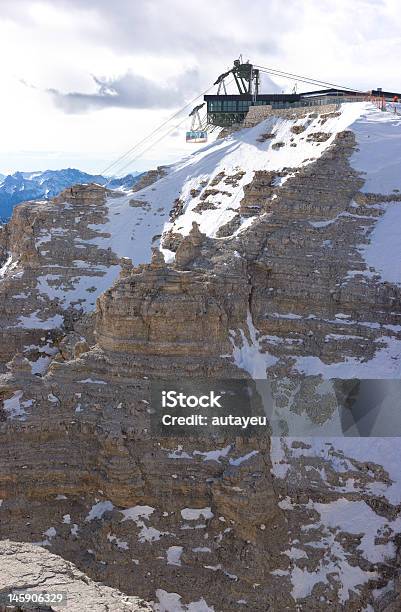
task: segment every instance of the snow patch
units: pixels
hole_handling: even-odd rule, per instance
[[[211,511],[211,507],[206,507],[201,509],[189,508],[185,508],[181,510],[181,515],[184,520],[189,520],[193,521],[198,520],[202,517],[206,520],[213,518],[214,514]]]
[[[167,563],[168,565],[172,565],[181,566],[181,555],[183,551],[183,547],[179,546],[172,546],[167,549]]]
[[[248,310],[247,319],[247,325],[250,339],[247,338],[243,330],[239,330],[241,336],[242,344],[239,348],[235,342],[235,333],[232,329],[230,332],[230,339],[233,346],[233,356],[235,364],[240,368],[248,372],[254,380],[261,379],[266,379],[266,369],[274,365],[279,360],[268,353],[261,352],[260,341],[257,337],[257,331],[253,324],[251,313]]]
[[[363,246],[360,250],[363,257],[368,267],[374,268],[380,275],[382,280],[397,284],[401,284],[401,202],[387,204],[384,214],[377,221],[369,237],[369,244]]]
[[[108,512],[113,510],[114,506],[111,501],[105,501],[99,502],[93,505],[90,511],[85,520],[87,522],[91,521],[95,519],[101,519],[104,513]]]
[[[203,598],[196,602],[192,602],[188,605],[181,603],[182,597],[176,593],[170,593],[162,589],[156,589],[156,596],[159,603],[154,605],[155,612],[215,612],[214,607],[209,607]]]
[[[3,408],[7,414],[10,419],[26,420],[26,412],[25,408],[32,406],[34,400],[28,400],[22,401],[23,391],[18,390],[13,393],[12,397],[3,401]]]

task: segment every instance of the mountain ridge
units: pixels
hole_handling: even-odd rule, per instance
[[[64,189],[75,184],[84,184],[95,183],[115,189],[131,188],[143,174],[135,172],[130,173],[121,178],[104,176],[100,174],[92,174],[81,171],[75,168],[66,168],[58,170],[32,171],[24,172],[20,171],[7,175],[0,174],[0,221],[7,222],[11,216],[14,206],[20,203],[37,199],[50,199],[58,195]]]

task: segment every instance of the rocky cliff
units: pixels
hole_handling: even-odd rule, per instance
[[[341,438],[337,420],[339,379],[400,378],[400,274],[393,261],[399,244],[391,227],[401,217],[397,182],[377,170],[371,140],[401,139],[394,117],[357,103],[299,117],[274,117],[219,141],[172,167],[155,172],[128,197],[98,186],[76,186],[50,202],[18,206],[0,238],[1,269],[0,296],[2,374],[0,424],[0,537],[41,544],[77,566],[94,580],[151,602],[159,611],[298,610],[396,610],[399,598],[399,562],[401,491],[398,471],[401,449],[399,438]],[[274,402],[273,433],[250,437],[214,433],[210,436],[160,437],[152,431],[152,380],[189,379],[269,379]],[[296,416],[307,420],[315,434],[303,437]]]
[[[25,590],[31,593],[39,594],[44,592],[50,595],[65,594],[67,600],[61,604],[53,603],[45,609],[55,611],[66,609],[78,612],[84,610],[102,611],[112,610],[118,612],[144,612],[153,610],[149,604],[134,597],[128,597],[124,594],[91,580],[70,563],[40,547],[6,540],[0,543],[0,595],[10,593],[14,590]],[[18,605],[10,606],[4,600],[4,605],[0,604],[0,610],[5,612],[20,609]],[[38,604],[36,610],[43,610],[45,606]]]

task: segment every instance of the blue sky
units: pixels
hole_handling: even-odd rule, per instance
[[[205,0],[201,3],[193,0],[20,0],[1,0],[0,49],[3,58],[2,73],[0,160],[0,173],[72,166],[94,172],[100,171],[198,93],[208,87],[240,54],[256,63],[366,89],[379,86],[401,90],[401,77],[398,67],[401,54],[401,13],[397,1],[289,0],[285,3],[274,0]],[[134,160],[129,170],[141,170],[163,163],[169,163],[189,150],[184,137],[186,121],[156,146]],[[294,82],[277,82],[279,89],[291,89]]]

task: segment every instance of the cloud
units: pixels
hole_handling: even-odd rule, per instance
[[[55,105],[67,113],[75,114],[112,107],[142,109],[164,109],[179,106],[185,102],[187,96],[192,96],[199,88],[199,75],[197,70],[188,70],[167,84],[163,85],[130,71],[116,78],[100,78],[92,76],[98,91],[89,94],[78,92],[63,93],[57,89],[51,88],[46,91],[52,96]]]
[[[258,91],[264,92],[269,91],[267,92],[274,93],[281,93],[282,89],[278,84],[267,75],[261,72],[260,77],[260,90]]]
[[[184,0],[62,0],[2,0],[2,17],[18,23],[39,38],[32,43],[45,54],[55,52],[58,69],[56,74],[51,65],[40,71],[40,89],[47,89],[57,107],[67,113],[76,114],[104,108],[171,108],[179,105],[189,96],[207,87],[222,72],[232,65],[232,60],[242,52],[245,59],[329,80],[326,67],[330,61],[330,71],[337,70],[337,74],[329,77],[361,87],[360,65],[367,65],[360,57],[363,43],[370,42],[362,54],[367,55],[374,37],[395,34],[401,22],[395,15],[391,0],[338,0],[334,3],[330,0],[291,0],[285,3],[280,0],[215,0],[206,2],[207,10],[198,3]],[[94,77],[94,91],[88,94],[83,83],[87,73],[104,74],[108,77]],[[183,76],[164,86],[166,70],[181,72]],[[349,80],[349,53],[353,53],[352,60],[359,63]],[[196,66],[200,77],[184,70]],[[110,76],[117,71],[122,75],[117,77]]]
[[[214,0],[205,7],[197,3],[184,0],[94,0],[43,0],[39,2],[32,0],[2,0],[2,16],[19,23],[40,26],[43,7],[53,12],[58,10],[70,18],[74,17],[77,29],[86,34],[88,44],[101,44],[115,52],[158,54],[162,52],[175,57],[180,51],[196,55],[214,56],[219,60],[218,54],[227,53],[234,56],[243,48],[248,53],[257,49],[268,53],[275,52],[280,38],[279,31],[268,29],[268,22],[279,17],[283,26],[289,21],[294,24],[301,9],[300,0],[294,0],[288,7],[279,0],[256,0],[251,3],[247,0]]]
[[[99,44],[117,53],[177,56],[181,53],[187,53],[200,58],[200,62],[214,58],[220,65],[226,63],[227,57],[231,60],[242,51],[248,56],[263,54],[273,59],[285,51],[285,38],[287,34],[295,35],[309,21],[309,30],[313,34],[313,28],[330,30],[351,44],[353,40],[366,41],[383,37],[398,36],[400,21],[398,3],[394,0],[335,0],[290,0],[286,2],[279,0],[220,0],[206,1],[204,5],[186,0],[69,0],[1,0],[2,17],[24,24],[31,23],[40,28],[44,6],[53,13],[58,12],[74,22],[73,28],[84,36],[89,46]],[[313,36],[302,41],[307,48],[313,41]]]
[[[37,87],[31,83],[30,83],[25,79],[21,78],[17,80],[26,87],[32,89],[37,89]]]
[[[398,66],[401,55],[401,13],[397,0],[253,0],[207,0],[202,4],[188,0],[1,0],[0,51],[7,59],[2,66],[2,94],[0,98],[0,114],[7,119],[2,127],[0,149],[6,157],[18,149],[35,151],[40,147],[47,150],[78,151],[92,159],[94,150],[108,160],[127,147],[126,113],[120,108],[135,109],[130,115],[130,133],[142,139],[151,127],[148,122],[163,122],[167,114],[161,107],[177,108],[215,81],[218,75],[232,67],[233,60],[240,54],[254,63],[364,89],[380,86],[396,91],[400,87]],[[178,155],[180,139],[183,153],[185,139],[174,135],[157,144],[157,153],[140,160],[140,169],[171,159],[172,151]],[[272,77],[280,90],[291,91],[297,79],[286,80]],[[260,91],[277,91],[277,86],[264,79]],[[108,108],[108,121],[96,110]],[[298,82],[299,91],[310,87]],[[18,83],[18,77],[25,79],[25,86]],[[155,108],[150,117],[145,108]],[[229,87],[230,94],[235,92],[233,82]]]

